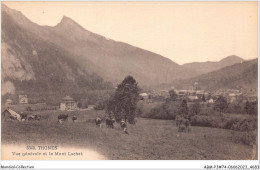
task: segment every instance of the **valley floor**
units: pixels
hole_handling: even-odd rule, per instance
[[[83,116],[77,123],[73,124],[71,120],[62,124],[58,124],[56,120],[47,120],[27,122],[9,121],[2,121],[2,145],[8,144],[13,145],[56,145],[59,147],[88,148],[100,154],[104,159],[115,160],[239,160],[252,159],[252,155],[253,151],[252,147],[241,144],[236,144],[231,141],[231,130],[201,127],[191,127],[191,133],[181,133],[177,132],[177,128],[174,121],[168,120],[161,120],[145,119],[139,118],[136,125],[128,125],[129,135],[125,134],[116,123],[114,129],[106,128],[104,124],[102,128],[97,127],[93,121],[87,119],[94,119],[96,114],[93,110],[91,113],[82,115]],[[55,112],[51,116],[56,117]]]

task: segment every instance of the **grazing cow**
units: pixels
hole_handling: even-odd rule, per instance
[[[178,132],[185,132],[186,130],[186,126],[184,124],[180,124],[178,130]]]
[[[186,128],[189,126],[190,126],[190,121],[188,119],[184,119],[183,122]]]
[[[28,115],[28,113],[21,113],[20,116],[21,116],[21,120],[24,121],[27,119]]]
[[[15,115],[10,115],[10,119],[14,120],[18,120],[18,117]]]
[[[115,121],[115,119],[113,119],[107,118],[106,121],[106,127],[109,128],[114,128],[114,125],[113,125]]]
[[[60,124],[62,124],[63,120],[62,122],[62,119],[59,119],[58,122]]]
[[[177,115],[176,118],[176,125],[179,127],[180,124],[182,124],[183,118],[181,116]]]
[[[120,123],[121,127],[126,134],[128,134],[126,122],[122,120]]]
[[[77,117],[75,115],[72,117],[73,123],[76,123]]]
[[[190,121],[189,120],[184,118],[185,117],[177,116],[176,119],[176,124],[178,127],[178,132],[191,132],[190,123]]]
[[[68,119],[68,114],[61,114],[58,116],[58,120],[60,123],[60,120],[65,121],[69,120]]]
[[[41,115],[30,115],[28,118],[29,122],[31,120],[36,120],[40,121],[41,117]]]
[[[33,120],[35,119],[35,115],[30,115],[28,118],[29,122],[31,120]]]
[[[98,117],[96,117],[95,121],[97,127],[98,125],[101,129],[101,124],[102,120],[98,115]]]
[[[132,119],[130,119],[128,120],[129,124],[136,124],[137,122],[138,121],[134,118]]]
[[[36,120],[40,121],[41,119],[41,115],[35,115],[35,120]]]

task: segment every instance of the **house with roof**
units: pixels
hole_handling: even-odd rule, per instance
[[[69,96],[65,96],[67,97],[62,98],[62,102],[60,104],[60,110],[73,110],[77,109],[77,103],[74,99]]]
[[[146,93],[141,93],[140,95],[139,93],[140,99],[141,101],[145,102],[149,102],[149,95]]]
[[[256,95],[249,95],[251,96],[247,96],[247,100],[250,102],[256,102],[258,98],[258,96]]]
[[[199,99],[196,95],[194,96],[187,96],[187,100],[188,102],[192,102],[199,101]]]
[[[17,96],[19,97],[19,104],[28,104],[28,99],[27,95],[21,95]]]
[[[214,99],[213,98],[209,98],[207,101],[207,103],[214,103]]]

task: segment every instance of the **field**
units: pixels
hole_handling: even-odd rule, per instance
[[[90,148],[103,155],[108,159],[117,160],[190,160],[237,160],[252,159],[252,147],[240,144],[236,144],[231,141],[231,131],[222,129],[201,127],[192,127],[192,133],[178,133],[177,128],[174,121],[170,120],[159,120],[139,118],[136,125],[128,125],[129,135],[125,134],[116,123],[114,129],[106,128],[104,124],[102,128],[96,127],[94,120],[97,114],[100,115],[105,114],[101,111],[96,112],[92,110],[87,111],[68,112],[71,117],[74,114],[78,116],[78,122],[73,124],[70,116],[69,121],[62,124],[57,124],[57,116],[62,112],[56,111],[37,112],[45,118],[41,121],[21,122],[9,120],[2,121],[2,144],[19,144],[34,145],[38,144],[76,147],[83,148]]]

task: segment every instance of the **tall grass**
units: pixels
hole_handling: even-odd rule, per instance
[[[91,121],[98,114],[103,114],[102,112],[88,111],[83,111],[78,113],[68,112],[70,117],[74,114],[78,114],[78,122],[74,123],[70,119],[62,124],[57,124],[57,115],[65,112],[57,111],[52,111],[48,112],[39,112],[47,118],[40,121],[27,121],[23,122],[13,121],[2,121],[2,142],[4,143],[41,145],[51,145],[77,147],[87,147],[97,151],[109,159],[130,160],[135,159],[140,160],[154,160],[158,159],[169,160],[177,160],[224,159],[251,159],[252,149],[239,143],[235,144],[230,140],[232,137],[231,131],[227,130],[202,127],[192,127],[192,133],[179,133],[174,121],[170,120],[158,120],[139,118],[137,124],[133,125],[128,124],[128,129],[129,135],[125,134],[116,122],[114,129],[102,127],[103,128],[96,127],[95,123]]]

